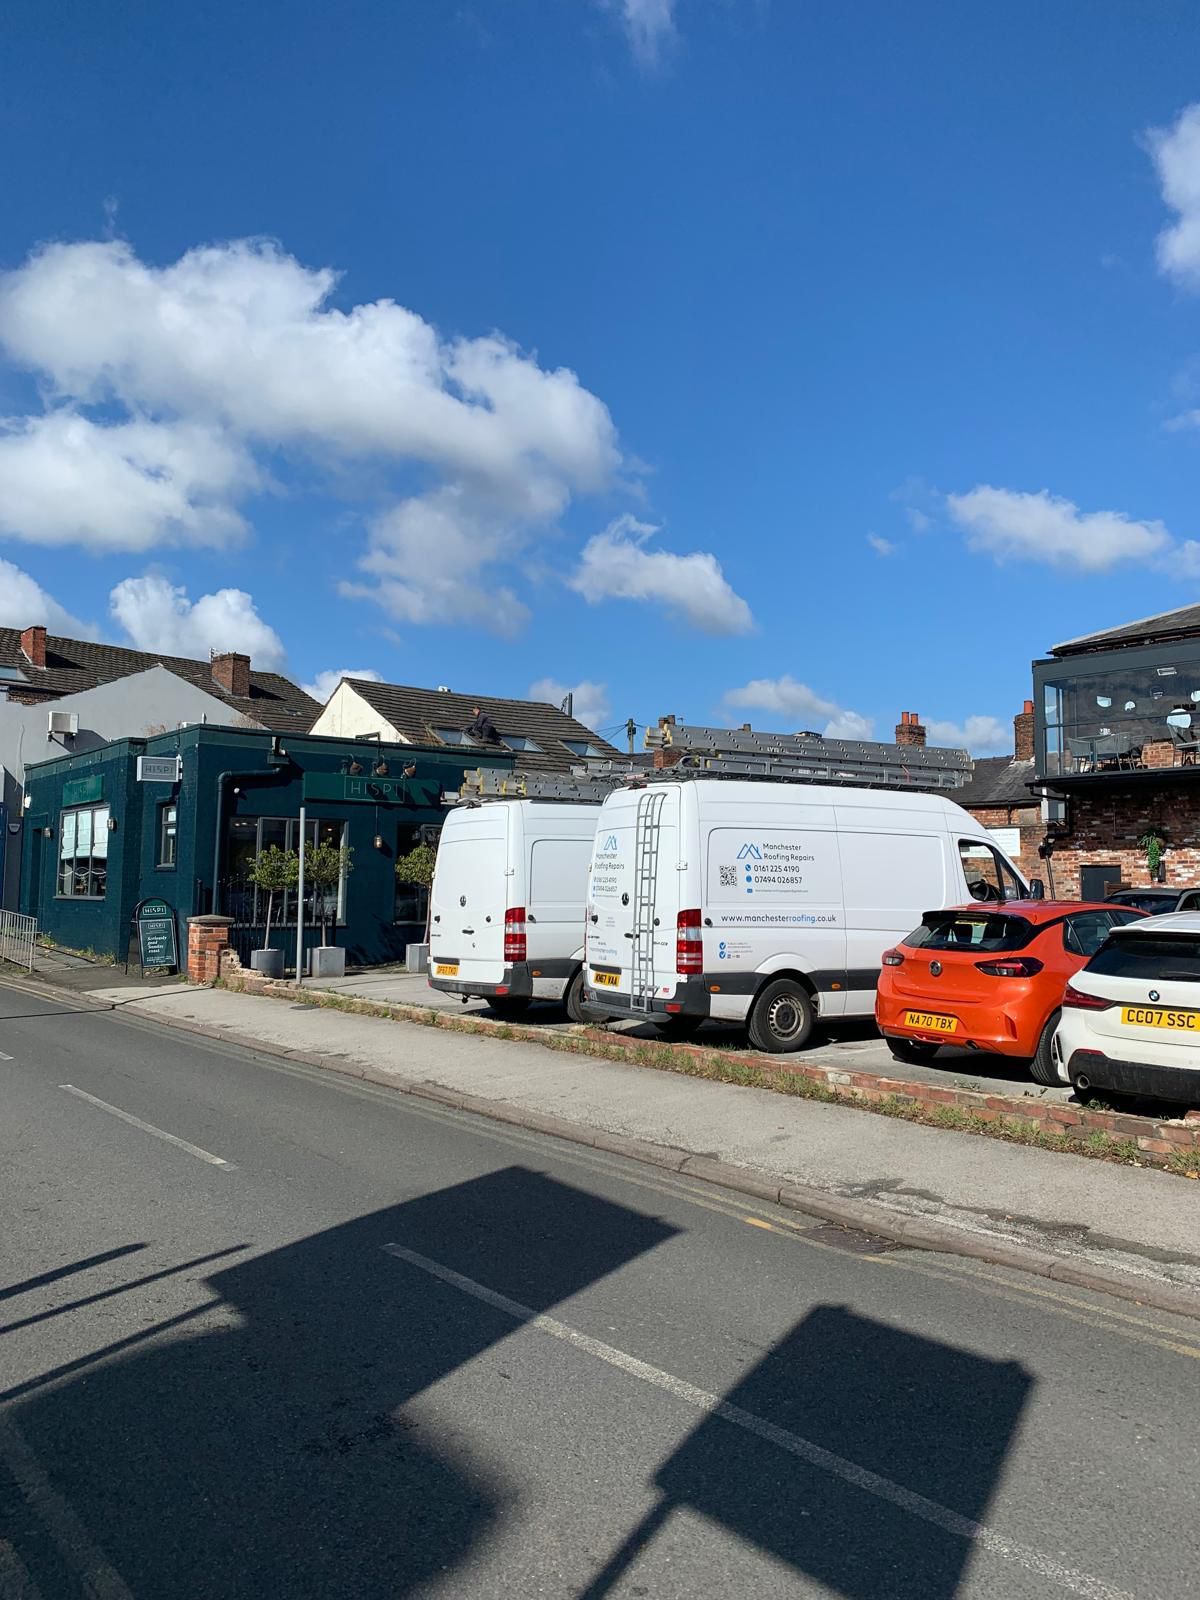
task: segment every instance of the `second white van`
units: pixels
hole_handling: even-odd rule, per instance
[[[429,983],[436,990],[484,998],[498,1015],[517,1016],[535,999],[563,1002],[572,1020],[581,1020],[584,907],[590,857],[600,809],[599,804],[513,799],[467,804],[452,810],[441,832],[430,899]]]
[[[919,924],[925,911],[969,902],[1025,898],[1032,892],[976,819],[943,795],[796,784],[697,778],[623,789],[606,799],[598,819],[588,890],[584,997],[589,1015],[615,1018],[643,1014],[668,1034],[687,1035],[707,1019],[746,1023],[753,1045],[773,1053],[798,1049],[809,1041],[817,1017],[871,1016],[883,952]]]

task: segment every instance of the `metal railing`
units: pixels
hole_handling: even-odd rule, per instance
[[[0,959],[24,968],[28,972],[32,972],[34,946],[37,930],[37,921],[35,917],[0,909]]]

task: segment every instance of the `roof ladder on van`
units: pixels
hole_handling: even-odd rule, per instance
[[[632,774],[626,769],[596,778],[573,772],[553,772],[507,771],[490,768],[482,768],[465,773],[459,795],[460,800],[507,799],[539,799],[601,804],[607,796],[626,782]]]
[[[636,819],[635,840],[631,1011],[648,1013],[656,986],[654,952],[655,917],[659,847],[661,835],[661,815],[667,796],[665,789],[657,788],[639,795]]]

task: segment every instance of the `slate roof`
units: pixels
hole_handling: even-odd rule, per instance
[[[952,797],[956,803],[966,808],[994,806],[1036,806],[1041,804],[1032,794],[1027,786],[1034,776],[1034,761],[1007,756],[975,759],[973,777],[970,783],[953,793]]]
[[[533,739],[539,750],[514,750],[516,768],[565,771],[582,760],[583,755],[569,750],[561,741],[568,740],[584,744],[608,759],[622,759],[622,752],[577,720],[548,703],[449,692],[349,678],[354,690],[408,742],[439,743],[437,729],[462,730],[471,722],[476,705],[488,714],[501,737],[510,735]]]
[[[227,694],[212,677],[211,663],[49,635],[46,641],[46,668],[33,668],[20,648],[21,629],[0,628],[0,666],[19,670],[21,681],[0,673],[0,689],[31,690],[54,699],[76,693],[161,665],[177,676],[227,704],[231,710],[275,731],[307,731],[322,707],[295,684],[281,675],[250,670],[250,696],[240,698]]]
[[[1192,604],[1111,629],[1091,634],[1053,646],[1050,653],[1054,656],[1065,656],[1118,647],[1192,636],[1200,633],[1200,604]]]

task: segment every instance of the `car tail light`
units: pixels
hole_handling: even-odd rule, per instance
[[[699,909],[681,910],[677,916],[677,950],[676,971],[682,975],[699,975],[703,969],[703,959],[701,913]]]
[[[882,965],[886,967],[897,967],[903,964],[904,960],[904,956],[900,950],[893,948],[884,952],[882,956]]]
[[[1062,1004],[1063,1008],[1097,1011],[1110,1009],[1117,1003],[1112,1000],[1090,994],[1077,989],[1069,983],[1063,993]]]
[[[504,962],[509,963],[523,963],[527,957],[526,912],[525,907],[511,907],[505,911],[504,934]]]
[[[976,969],[988,975],[1007,978],[1026,978],[1034,976],[1043,969],[1043,963],[1035,958],[1004,958],[995,960],[976,962]]]

